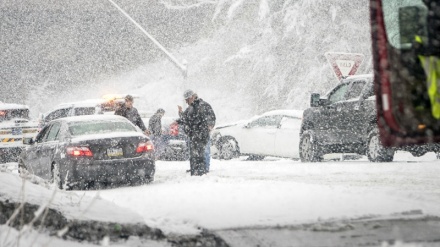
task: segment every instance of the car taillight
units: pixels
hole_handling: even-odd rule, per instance
[[[178,124],[172,124],[171,123],[170,128],[169,134],[172,136],[177,136],[179,133]]]
[[[68,147],[67,150],[67,154],[71,156],[78,157],[82,157],[84,156],[89,157],[93,157],[93,154],[91,150],[87,147]]]
[[[137,149],[136,148],[136,153],[140,153],[153,151],[154,149],[154,145],[149,141],[145,142],[143,142],[139,143]]]

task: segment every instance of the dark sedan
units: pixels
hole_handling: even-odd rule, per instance
[[[80,116],[57,119],[52,121],[42,129],[26,150],[22,152],[19,162],[19,168],[38,176],[51,181],[60,188],[72,188],[85,189],[99,185],[127,184],[148,183],[154,179],[155,170],[154,147],[146,135],[125,118],[113,115],[91,115],[89,116]]]

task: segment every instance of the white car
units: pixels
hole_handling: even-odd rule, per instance
[[[213,154],[217,153],[217,157],[221,159],[229,159],[237,157],[240,155],[249,155],[249,158],[255,160],[262,159],[266,156],[275,156],[299,159],[299,137],[303,112],[300,110],[275,110],[263,114],[259,116],[254,117],[249,120],[227,125],[217,126],[213,132],[212,136]]]
[[[44,114],[40,114],[40,127],[44,126],[51,121],[57,119],[66,117],[87,115],[104,114],[113,115],[118,105],[122,105],[124,103],[124,99],[127,94],[107,94],[102,96],[102,98],[94,99],[89,99],[76,102],[64,103],[58,105],[54,108],[48,112]],[[131,95],[135,98],[139,98],[139,95]]]

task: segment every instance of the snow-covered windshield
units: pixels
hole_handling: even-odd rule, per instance
[[[131,132],[136,131],[135,127],[128,122],[116,121],[92,121],[88,122],[72,122],[68,123],[70,133],[74,136],[77,136],[93,134],[99,134],[117,132]]]

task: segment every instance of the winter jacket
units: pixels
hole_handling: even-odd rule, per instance
[[[129,108],[128,108],[124,106],[115,111],[115,115],[119,115],[124,117],[131,121],[134,125],[138,126],[142,131],[146,131],[147,130],[136,108],[135,107]]]
[[[161,116],[160,114],[156,113],[150,118],[149,123],[149,129],[152,135],[157,136],[161,136],[162,134]]]
[[[214,112],[211,106],[206,102],[199,98],[193,101],[193,104],[186,109],[181,116],[181,117],[177,122],[183,125],[186,133],[191,139],[209,139],[209,130],[208,126],[215,126],[216,117]]]

